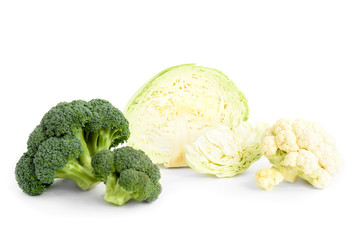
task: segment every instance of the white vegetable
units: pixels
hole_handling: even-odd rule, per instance
[[[258,171],[257,170],[256,177],[256,184],[261,188],[264,190],[269,191],[271,190],[277,185],[283,181],[284,177],[281,173],[274,168],[265,168]]]
[[[318,125],[301,119],[293,121],[288,119],[279,119],[273,127],[267,130],[265,137],[263,138],[261,147],[263,155],[267,157],[273,165],[274,169],[281,173],[286,181],[293,182],[298,176],[306,180],[316,188],[323,188],[329,185],[332,173],[333,175],[340,164],[340,159],[334,148],[334,142],[324,130]],[[262,189],[267,189],[266,184],[258,184]],[[268,174],[270,179],[273,174],[277,174],[275,170],[271,170],[272,174]],[[270,188],[279,183],[269,184]],[[257,174],[257,182],[263,182],[264,180],[259,180]],[[264,173],[260,178],[264,178]]]
[[[260,142],[264,135],[267,125],[260,123],[259,124],[244,122],[239,127],[232,129],[223,125],[219,125],[214,128],[207,131],[193,143],[186,146],[186,160],[190,167],[200,173],[214,175],[218,177],[231,177],[244,171],[255,161],[261,157]]]

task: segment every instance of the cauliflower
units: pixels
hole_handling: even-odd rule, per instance
[[[270,190],[276,185],[280,183],[282,179],[279,174],[287,181],[294,182],[298,176],[304,179],[317,188],[323,188],[329,185],[332,173],[334,174],[340,163],[340,159],[334,148],[334,142],[326,132],[318,125],[314,123],[300,119],[294,121],[287,119],[279,119],[275,125],[267,130],[261,144],[262,155],[266,156],[273,165],[271,169],[266,168],[257,172],[256,177],[258,186],[266,190]]]
[[[273,168],[265,168],[258,171],[257,170],[256,177],[256,184],[261,188],[264,190],[269,191],[271,190],[277,185],[283,181],[284,177],[280,172]]]

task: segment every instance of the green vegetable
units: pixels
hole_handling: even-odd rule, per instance
[[[95,99],[88,102],[80,100],[69,102],[61,102],[47,112],[42,119],[40,125],[38,125],[30,135],[27,144],[28,151],[23,155],[17,163],[15,171],[16,179],[20,188],[26,193],[30,195],[38,195],[45,191],[54,181],[55,178],[64,178],[73,180],[81,189],[86,190],[92,188],[95,184],[99,182],[92,173],[91,158],[98,152],[105,149],[109,149],[127,140],[129,133],[128,123],[121,111],[116,108],[107,101],[100,99]]]
[[[176,167],[187,166],[185,159],[185,145],[193,142],[206,131],[220,124],[233,128],[237,127],[248,118],[248,109],[247,100],[243,93],[239,91],[235,84],[226,76],[221,72],[217,70],[192,64],[186,64],[169,68],[159,73],[138,90],[136,94],[131,98],[126,107],[124,113],[130,124],[131,135],[127,143],[136,148],[142,149],[156,164],[163,164],[167,167]]]
[[[142,202],[143,200],[148,202],[156,200],[161,191],[161,186],[159,182],[160,176],[159,168],[154,164],[144,152],[140,150],[136,150],[128,146],[113,150],[115,151],[104,150],[98,153],[93,157],[92,164],[96,176],[106,184],[106,192],[104,198],[105,201],[118,205],[123,205],[131,199]]]
[[[186,146],[186,159],[190,167],[198,172],[205,174],[214,175],[218,177],[232,177],[246,170],[254,162],[262,156],[260,146],[261,140],[265,133],[267,125],[262,123],[251,123],[245,122],[233,129],[223,125],[220,125],[206,132],[191,144]]]

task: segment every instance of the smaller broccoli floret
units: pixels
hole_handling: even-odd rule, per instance
[[[120,203],[125,202],[132,198],[136,200],[137,201],[146,201],[154,189],[154,185],[148,175],[143,172],[139,171],[137,171],[134,169],[127,169],[122,171],[119,177],[118,181],[118,185],[122,187],[126,192],[126,194],[123,194],[121,197],[116,200],[120,200]],[[112,198],[112,195],[107,196]]]
[[[24,153],[18,162],[17,162],[15,170],[16,179],[21,189],[27,194],[33,196],[39,195],[43,193],[47,188],[50,184],[45,184],[38,179],[35,172],[35,166],[33,162],[33,156],[32,156],[28,153]]]
[[[35,172],[38,179],[45,184],[52,184],[55,178],[64,178],[73,180],[81,189],[86,190],[90,189],[97,183],[97,179],[92,174],[91,170],[81,165],[77,159],[82,153],[81,143],[75,136],[66,136],[61,138],[53,137],[46,140],[40,145],[34,157]]]
[[[161,186],[159,182],[160,176],[159,168],[154,164],[151,161],[143,151],[134,149],[130,147],[123,147],[112,151],[108,150],[104,150],[94,155],[92,165],[96,176],[106,184],[106,194],[105,192],[104,200],[117,205],[123,205],[131,199],[141,202],[145,201],[148,202],[156,200],[161,192]]]
[[[101,180],[105,182],[110,175],[115,172],[114,159],[114,155],[112,151],[108,150],[102,150],[94,156],[92,160],[92,164],[94,171],[95,176],[100,180]]]
[[[160,172],[158,166],[154,164],[148,156],[141,150],[136,150],[128,145],[124,147],[120,148],[114,150],[115,167],[118,172],[122,172],[124,170],[129,169],[133,169],[137,171],[143,172],[147,174],[153,182],[158,182],[160,178]]]
[[[129,124],[127,120],[121,111],[115,107],[109,102],[105,100],[101,99],[94,99],[88,102],[88,106],[93,116],[93,117],[86,125],[84,129],[85,133],[84,134],[87,145],[90,152],[91,156],[103,150],[118,146],[120,143],[124,143],[129,137],[130,133],[129,128]]]

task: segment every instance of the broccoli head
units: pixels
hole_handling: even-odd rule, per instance
[[[100,99],[94,99],[88,102],[81,100],[77,100],[70,102],[61,102],[47,112],[43,117],[40,123],[30,135],[27,144],[27,151],[21,158],[17,164],[15,172],[16,177],[19,187],[26,193],[30,195],[39,195],[49,186],[53,183],[55,178],[64,178],[73,180],[81,189],[88,190],[100,181],[94,176],[91,164],[92,156],[102,150],[114,147],[126,141],[129,136],[129,125],[122,112],[113,106],[110,102]]]
[[[156,200],[161,192],[161,186],[159,182],[160,177],[160,173],[159,169],[142,150],[136,150],[128,146],[126,147],[119,148],[112,151],[108,150],[104,150],[93,156],[92,164],[95,175],[106,184],[106,192],[104,198],[104,200],[117,205],[123,205],[128,201],[132,199],[142,202],[148,202]]]

